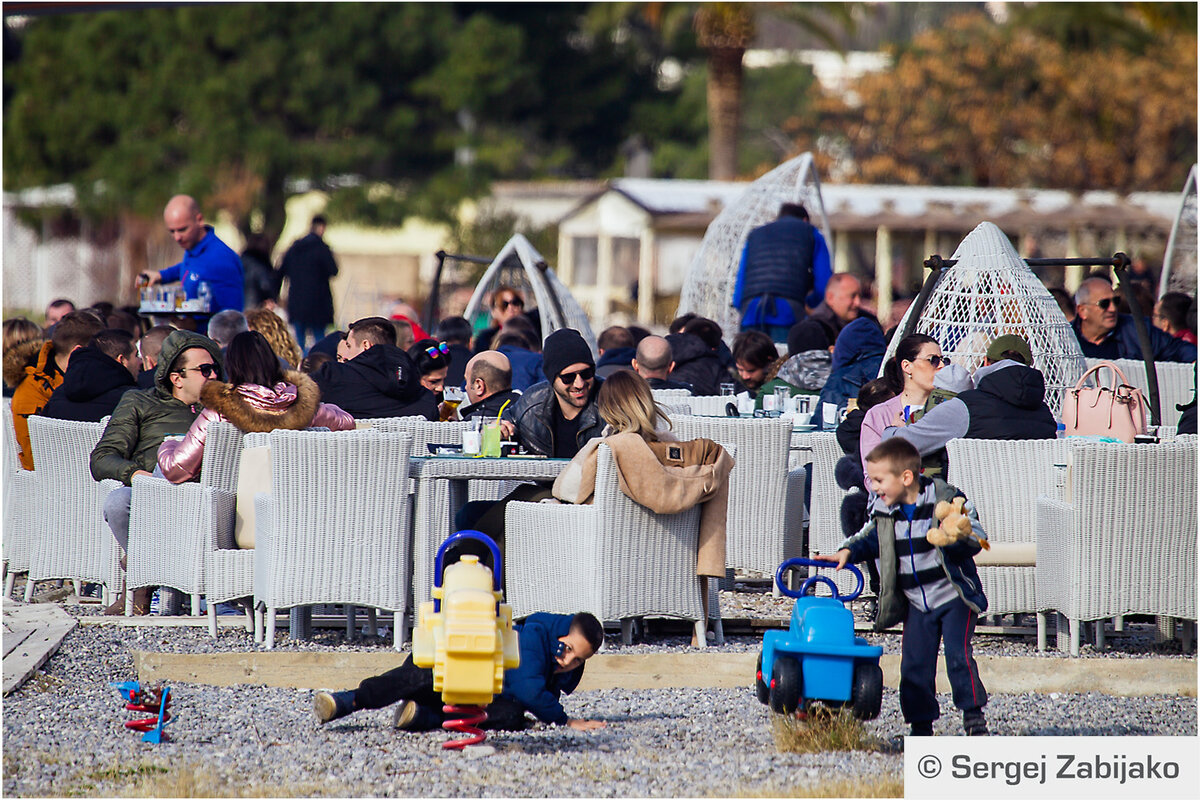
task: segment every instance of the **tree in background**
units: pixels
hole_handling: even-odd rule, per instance
[[[460,200],[484,191],[492,177],[589,176],[609,169],[629,129],[634,107],[656,94],[652,73],[629,48],[609,38],[587,37],[579,28],[586,6],[566,4],[211,4],[30,18],[16,36],[20,55],[10,56],[10,30],[6,29],[4,148],[6,190],[68,182],[76,187],[80,212],[101,219],[129,210],[156,219],[166,198],[179,191],[196,195],[211,218],[219,208],[230,213],[242,232],[263,231],[273,241],[283,226],[285,194],[303,187],[323,188],[334,195],[329,212],[371,223],[397,223],[410,213],[447,221]]]
[[[854,104],[826,97],[820,101],[821,125],[809,130],[794,129],[797,150],[820,149],[819,167],[824,174],[835,166],[835,153],[852,161],[854,179],[866,182],[982,186],[1036,186],[1081,190],[1101,188],[1125,192],[1140,190],[1178,190],[1196,156],[1197,39],[1185,24],[1150,29],[1153,45],[1123,32],[1119,38],[1142,43],[1134,48],[1117,47],[1102,33],[1113,29],[1106,21],[1098,33],[1070,38],[1069,45],[1016,21],[1000,26],[981,14],[955,18],[941,30],[924,33],[896,53],[892,70],[862,77],[854,87]],[[1092,40],[1105,44],[1098,50],[1083,45]]]

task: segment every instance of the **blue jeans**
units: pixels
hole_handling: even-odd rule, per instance
[[[292,323],[296,334],[297,342],[301,349],[303,354],[307,356],[310,346],[307,334],[312,333],[312,344],[314,344],[322,339],[325,335],[325,331],[327,326],[310,324],[302,322],[296,321]]]

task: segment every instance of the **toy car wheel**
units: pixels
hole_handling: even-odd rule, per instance
[[[790,714],[795,712],[799,707],[802,689],[802,678],[800,664],[795,659],[783,657],[777,657],[774,663],[769,690],[769,704],[772,710],[781,714]]]
[[[769,688],[762,678],[762,655],[760,651],[756,667],[755,682],[755,691],[758,701],[763,704],[767,704],[769,700]]]
[[[874,720],[881,712],[883,681],[882,670],[878,664],[861,661],[855,665],[851,702],[853,716],[860,720]]]

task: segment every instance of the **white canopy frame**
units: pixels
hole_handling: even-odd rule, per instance
[[[913,331],[930,335],[938,341],[944,356],[973,373],[984,361],[988,345],[1001,334],[1016,334],[1028,341],[1036,368],[1042,372],[1046,385],[1046,403],[1057,418],[1061,418],[1061,406],[1066,393],[1086,370],[1086,362],[1073,330],[1054,298],[1019,255],[1003,231],[991,222],[982,222],[964,238],[954,253],[955,266],[942,270]],[[901,321],[897,331],[905,330],[910,316],[918,307],[914,302]],[[893,356],[899,341],[898,334],[889,345],[884,363]]]
[[[699,249],[690,266],[683,286],[677,315],[691,312],[713,320],[719,324],[729,340],[739,331],[741,312],[731,305],[741,254],[749,232],[775,219],[782,203],[801,203],[808,209],[811,222],[821,230],[831,251],[834,245],[820,190],[820,184],[811,153],[806,152],[782,164],[750,184],[738,199],[721,211],[709,226]]]
[[[1193,164],[1190,171],[1181,197],[1180,210],[1172,227],[1164,257],[1157,297],[1171,291],[1180,291],[1197,297],[1197,165]]]
[[[596,338],[590,326],[590,321],[577,300],[557,277],[541,255],[524,236],[518,233],[509,239],[491,263],[477,285],[463,315],[471,321],[478,312],[486,309],[485,298],[498,286],[507,285],[522,292],[527,299],[532,294],[539,312],[543,341],[550,333],[562,328],[574,328],[584,337],[595,356],[597,352]]]

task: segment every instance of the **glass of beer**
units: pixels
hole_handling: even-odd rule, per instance
[[[452,421],[458,419],[458,407],[467,399],[465,390],[460,387],[445,387],[443,394],[443,402],[440,407],[440,417],[441,421]]]

